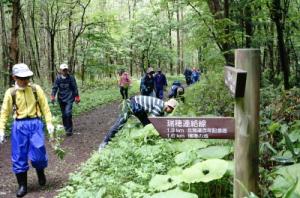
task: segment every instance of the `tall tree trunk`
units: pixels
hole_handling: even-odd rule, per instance
[[[180,57],[181,59],[180,53],[181,49],[180,36],[180,30],[179,26],[180,20],[179,5],[179,0],[176,0],[176,13],[177,25],[176,30],[177,46],[177,75],[181,74],[180,73],[180,64],[181,62]]]
[[[29,46],[28,35],[26,31],[26,26],[25,17],[23,12],[20,12],[20,16],[21,22],[23,33],[25,45],[25,47],[28,47]],[[30,50],[23,50],[25,51],[24,54],[24,58],[25,56],[27,60],[22,61],[22,62],[26,62],[27,64],[29,61],[29,67],[33,66],[32,65],[32,59]]]
[[[272,19],[274,22],[276,26],[277,33],[277,37],[279,56],[279,60],[282,72],[283,72],[284,83],[284,87],[286,90],[289,89],[289,68],[288,57],[286,48],[284,40],[284,29],[283,16],[287,14],[288,13],[283,13],[283,10],[281,6],[281,0],[273,0],[272,3]]]
[[[133,1],[132,11],[131,12],[131,7],[130,0],[128,0],[128,11],[129,21],[130,21],[135,18],[136,1],[136,0]],[[129,68],[130,74],[132,77],[133,73],[133,57],[134,59],[133,54],[133,45],[131,42],[129,48],[130,46],[129,59],[130,57],[129,64]],[[130,37],[130,40],[132,40],[133,36],[133,30],[131,26],[130,28],[131,33]]]
[[[245,8],[244,15],[245,20],[244,23],[246,35],[246,48],[250,48],[251,47],[253,32],[252,17],[252,13],[251,4],[250,6],[249,2]]]
[[[41,63],[40,56],[39,41],[38,41],[36,29],[35,24],[35,0],[33,0],[32,3],[32,12],[30,14],[31,23],[33,31],[34,41],[35,45],[36,57],[36,69],[35,69],[37,73],[37,74],[40,78],[40,73],[39,71]]]
[[[184,37],[183,30],[181,30],[180,33],[180,42],[181,46],[180,53],[180,73],[184,72],[183,71],[184,63],[184,45],[183,40],[184,42]],[[180,21],[183,21],[183,14],[184,16],[182,5],[180,8]]]
[[[2,1],[0,1],[0,8],[1,26],[1,34],[2,52],[2,58],[3,70],[6,71],[7,71],[9,63],[9,52],[7,40],[6,28],[5,19],[6,21],[4,14],[4,6]],[[9,76],[4,71],[3,76],[4,81],[3,86],[7,86],[9,80]]]
[[[50,75],[51,79],[51,82],[54,83],[55,79],[55,33],[50,33],[50,67],[51,77]]]
[[[72,32],[72,26],[73,24],[72,19],[73,11],[71,10],[69,11],[68,26],[68,49],[67,47],[68,51],[68,56],[69,60],[68,60],[69,62],[68,63],[70,68],[72,66],[71,63],[72,60],[70,60],[72,55],[72,42],[73,38],[71,37],[73,37]]]
[[[227,39],[220,39],[211,29],[210,31],[213,35],[214,39],[215,39],[217,44],[219,48],[223,54],[226,62],[226,65],[234,65],[234,56],[232,50],[232,44],[228,42],[230,42],[230,30],[229,26],[226,26],[224,29],[225,38],[229,38]],[[230,6],[229,4],[229,0],[224,0],[224,10],[222,9],[221,2],[220,0],[211,0],[213,1],[208,1],[208,5],[212,14],[214,15],[215,20],[218,20],[228,18],[229,20],[229,10]],[[224,15],[221,14],[224,12]]]
[[[12,71],[12,66],[17,63],[18,63],[19,51],[19,45],[18,41],[19,33],[20,21],[20,17],[19,19],[21,9],[20,2],[20,0],[13,0],[11,1],[12,3],[12,25],[10,47],[9,46],[10,51],[9,58],[10,56],[9,65],[9,71],[10,75]],[[10,78],[10,84],[14,83],[13,82],[13,80],[11,76]]]
[[[173,11],[170,10],[168,5],[167,3],[167,8],[168,22],[169,26],[168,29],[168,43],[170,52],[174,51],[173,50],[172,41],[172,28],[171,24],[173,16]],[[170,57],[169,64],[170,72],[172,76],[174,74],[173,67],[173,61],[172,57]]]

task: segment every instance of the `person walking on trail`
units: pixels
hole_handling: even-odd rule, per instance
[[[158,68],[157,72],[154,77],[155,88],[156,96],[157,98],[162,99],[163,99],[164,95],[164,89],[167,85],[167,80],[165,76],[162,72],[160,68]]]
[[[192,70],[191,70],[187,68],[186,68],[184,72],[185,80],[186,80],[186,84],[188,85],[192,84]]]
[[[147,70],[147,72],[143,78],[141,80],[140,87],[140,91],[141,95],[150,96],[155,96],[154,90],[155,86],[154,82],[154,78],[153,76],[155,72],[154,71],[152,67],[149,67]]]
[[[172,85],[171,88],[170,92],[169,93],[168,98],[179,98],[183,103],[184,101],[184,87],[182,86],[180,81],[176,80],[175,80]]]
[[[61,64],[60,67],[61,74],[59,74],[56,78],[52,89],[51,98],[51,102],[54,103],[56,94],[57,94],[57,99],[61,109],[63,125],[67,136],[72,136],[73,134],[72,110],[74,100],[77,105],[80,101],[80,97],[78,93],[77,83],[76,82],[75,78],[71,75],[69,73],[68,65],[66,64]]]
[[[128,99],[128,90],[131,83],[131,81],[130,77],[128,73],[124,71],[121,71],[119,78],[120,94],[121,92],[122,98],[123,99]]]
[[[44,171],[48,164],[48,157],[46,151],[45,142],[44,125],[42,121],[42,114],[44,115],[47,126],[48,133],[53,137],[54,129],[52,122],[52,117],[45,94],[39,85],[29,83],[30,79],[33,75],[33,73],[26,64],[21,63],[13,66],[12,71],[13,78],[15,81],[14,87],[8,89],[5,93],[1,110],[0,123],[0,143],[3,143],[5,126],[10,115],[13,111],[13,118],[14,118],[11,130],[11,149],[12,169],[16,176],[19,187],[16,193],[16,197],[23,197],[27,192],[27,171],[29,170],[28,159],[29,158],[33,167],[36,169],[39,184],[43,187],[46,183],[46,179]]]
[[[135,96],[123,102],[123,110],[122,112],[117,119],[104,138],[103,142],[101,143],[99,147],[99,151],[105,147],[111,139],[113,137],[114,137],[117,132],[122,129],[124,125],[127,121],[130,116],[133,115],[137,117],[143,125],[144,126],[145,126],[151,123],[149,119],[147,114],[151,114],[153,116],[164,116],[164,113],[171,113],[174,109],[178,103],[175,99],[171,99],[165,102],[163,100],[153,97],[148,96],[144,96],[138,95],[140,96]]]
[[[199,79],[200,75],[198,70],[194,67],[192,71],[192,82],[193,84],[197,82],[198,80],[199,82]]]

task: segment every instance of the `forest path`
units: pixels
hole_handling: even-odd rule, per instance
[[[64,160],[58,159],[48,142],[47,143],[47,149],[49,160],[48,166],[45,171],[47,179],[47,183],[45,187],[40,187],[38,184],[37,177],[34,169],[30,165],[30,169],[28,172],[28,194],[24,197],[29,198],[51,198],[58,194],[59,189],[66,185],[70,173],[78,170],[79,166],[88,159],[93,151],[98,150],[98,147],[104,136],[117,117],[119,110],[119,102],[114,102],[109,104],[105,104],[91,111],[82,114],[74,118],[73,117],[74,127],[74,135],[70,137],[66,137],[61,147],[67,152]],[[11,150],[10,141],[8,141],[4,144],[0,144],[0,198],[13,198],[17,189],[17,182],[15,176],[11,170],[12,165],[11,164],[10,154]]]

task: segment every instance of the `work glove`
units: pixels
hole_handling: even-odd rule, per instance
[[[4,130],[2,129],[0,129],[0,143],[1,145],[4,141],[5,133],[4,135]]]
[[[75,102],[77,105],[80,101],[80,96],[76,96],[75,98]]]
[[[50,137],[50,141],[53,140],[54,136],[54,128],[53,124],[47,124],[47,129]]]
[[[55,96],[51,95],[50,100],[51,98],[51,103],[54,104],[55,102]]]

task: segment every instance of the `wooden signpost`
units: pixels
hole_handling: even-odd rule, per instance
[[[234,118],[222,117],[200,117],[192,118],[182,117],[150,118],[151,122],[163,138],[190,139],[235,139],[235,147],[234,158],[235,164],[234,187],[234,197],[239,198],[248,196],[245,189],[249,192],[258,193],[258,179],[259,141],[258,137],[259,131],[259,103],[260,71],[260,51],[257,49],[237,49],[235,52],[235,68],[226,66],[225,69],[225,83],[228,87],[230,92],[235,99],[235,103]]]
[[[241,69],[237,69],[233,67],[227,66],[225,66],[225,83],[229,89],[230,92],[234,98],[243,97],[244,97],[245,88],[247,73],[246,71]]]

